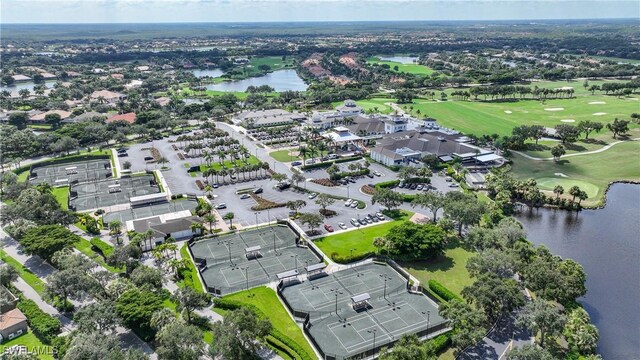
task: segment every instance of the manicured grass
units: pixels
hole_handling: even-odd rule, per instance
[[[315,353],[304,336],[300,328],[289,315],[283,305],[278,298],[275,291],[266,287],[260,287],[228,295],[223,298],[233,300],[240,302],[253,305],[263,312],[271,322],[274,328],[282,333],[300,345],[308,354],[310,358],[315,358]],[[224,311],[214,308],[215,311],[224,315]]]
[[[114,267],[107,264],[102,257],[91,249],[91,242],[83,238],[79,242],[74,243],[74,247],[79,251],[95,261],[109,271],[115,273],[119,273],[124,271],[123,269],[119,269]]]
[[[472,280],[465,266],[469,258],[475,255],[462,247],[456,242],[452,242],[447,248],[444,255],[436,259],[426,261],[418,262],[401,263],[400,265],[408,271],[420,281],[422,286],[427,286],[428,280],[436,280],[451,291],[460,296],[460,293],[465,286],[472,284]]]
[[[398,62],[390,61],[385,61],[381,60],[377,57],[371,57],[366,62],[370,64],[389,65],[390,69],[395,72],[400,72],[418,75],[428,75],[433,74],[434,70],[426,66],[418,64],[403,64]],[[398,70],[393,69],[397,65]]]
[[[290,150],[282,150],[274,151],[268,154],[271,156],[271,157],[280,162],[289,162],[298,160],[302,160],[302,158],[297,155],[298,151],[294,149]]]
[[[201,293],[204,293],[203,287],[199,277],[198,271],[192,261],[189,261],[187,270],[183,271],[183,279],[177,282],[177,286],[183,287],[188,286]],[[184,259],[190,259],[187,247],[187,243],[185,243],[180,250],[181,257]]]
[[[369,99],[356,101],[356,104],[361,107],[362,107],[365,112],[389,114],[393,112],[393,109],[384,103],[391,102],[395,102],[397,99],[391,97],[377,97]],[[343,105],[344,101],[338,101],[331,103],[334,108],[340,105]]]
[[[45,284],[38,276],[34,274],[27,268],[22,264],[15,259],[11,257],[5,252],[0,248],[0,259],[14,268],[17,272],[20,277],[39,294],[42,296],[45,294]]]
[[[49,346],[42,343],[33,332],[32,333],[30,328],[28,332],[20,336],[2,344],[0,347],[0,353],[4,353],[6,349],[16,345],[21,346],[26,346],[28,351],[39,351],[37,357],[38,359],[45,360],[53,359],[52,353],[53,349]],[[44,350],[49,349],[50,351]]]
[[[598,134],[590,134],[590,138],[586,140],[581,138],[574,143],[567,143],[564,145],[566,154],[570,154],[588,151],[592,151],[597,150],[613,142],[619,140],[614,140],[611,133],[607,130],[603,130]],[[551,158],[551,148],[560,143],[559,141],[553,140],[540,140],[537,145],[533,142],[528,141],[528,149],[524,150],[523,152],[530,156],[542,158]],[[630,132],[631,136],[640,135],[640,127]]]
[[[413,213],[407,211],[403,211],[402,216],[392,221],[385,223],[366,227],[337,234],[324,237],[314,241],[314,242],[326,255],[331,256],[334,252],[344,257],[353,255],[354,257],[369,252],[374,252],[378,250],[373,246],[373,239],[376,237],[384,237],[389,231],[393,227],[411,218]]]
[[[513,128],[522,125],[540,125],[551,128],[564,123],[560,120],[576,120],[571,124],[575,125],[582,120],[599,121],[605,123],[612,122],[616,117],[628,120],[630,113],[637,112],[640,102],[629,98],[617,98],[613,96],[595,95],[581,95],[577,98],[567,99],[547,100],[544,104],[536,100],[523,100],[515,102],[492,102],[448,100],[443,102],[439,102],[423,99],[416,99],[412,104],[407,104],[407,110],[415,116],[429,116],[435,118],[440,125],[460,131],[467,134],[481,135],[488,134],[510,135]],[[562,108],[562,111],[548,111],[544,109]],[[591,102],[605,102],[605,104],[588,104]],[[597,117],[596,113],[607,113]],[[637,125],[630,125],[630,128],[637,128]],[[609,132],[603,128],[602,133]],[[631,98],[638,98],[637,94]],[[409,106],[414,106],[412,111]],[[420,115],[416,113],[420,109]]]
[[[18,175],[18,182],[24,182],[28,180],[29,175],[29,171],[27,170],[22,172]]]
[[[67,186],[63,186],[65,187],[57,187],[52,189],[52,193],[54,196],[56,200],[61,206],[64,210],[68,210],[69,191],[69,187]]]
[[[230,92],[214,90],[207,90],[204,92],[195,92],[191,90],[187,87],[182,87],[181,94],[185,97],[189,97],[206,95],[208,97],[225,95],[230,94],[234,95],[241,100],[245,100],[250,94],[245,92]],[[268,97],[274,97],[278,96],[278,92],[272,92],[268,93],[264,93],[262,94]]]
[[[252,155],[247,159],[247,163],[243,160],[237,160],[233,161],[227,160],[224,161],[223,165],[216,161],[211,163],[211,167],[216,170],[221,170],[223,167],[229,169],[229,168],[238,167],[246,166],[248,164],[256,164],[260,163],[259,159]],[[207,168],[205,164],[204,164],[200,166],[200,170],[202,171]]]
[[[519,179],[533,178],[541,181],[545,190],[555,186],[553,179],[557,179],[557,183],[564,186],[572,181],[580,181],[586,184],[584,190],[591,193],[588,201],[583,201],[583,205],[595,205],[601,200],[608,183],[617,180],[627,180],[640,181],[640,168],[638,161],[640,154],[640,141],[630,141],[613,146],[608,150],[599,153],[563,158],[559,162],[547,161],[536,161],[525,158],[517,154],[513,155],[512,172]],[[591,185],[599,189],[594,196]],[[555,173],[567,175],[562,177]],[[564,187],[567,193],[568,188]]]

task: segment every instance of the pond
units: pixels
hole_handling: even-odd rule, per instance
[[[27,89],[31,91],[31,95],[34,95],[33,90],[36,84],[32,81],[28,81],[24,82],[17,82],[10,86],[6,86],[2,85],[0,88],[2,90],[8,90],[11,92],[11,96],[19,96],[19,91],[22,89]],[[52,88],[56,81],[57,80],[48,80],[43,83],[47,88]]]
[[[224,82],[216,84],[210,84],[205,87],[209,90],[232,92],[245,92],[248,87],[253,85],[254,86],[268,85],[275,89],[275,91],[279,92],[291,90],[292,91],[304,91],[307,89],[307,85],[298,75],[295,70],[288,69],[286,70],[280,70],[257,77],[253,77],[241,80]]]
[[[597,210],[586,210],[579,213],[558,210],[542,209],[530,211],[525,210],[518,218],[526,228],[529,240],[538,245],[546,245],[552,253],[566,258],[570,258],[582,264],[587,275],[587,294],[580,300],[601,332],[597,351],[606,359],[639,359],[640,353],[640,185],[626,184],[614,184],[607,194],[607,204],[605,208]]]
[[[383,61],[389,61],[396,62],[404,64],[412,64],[418,61],[418,57],[406,56],[379,56],[379,59]]]
[[[214,78],[222,76],[225,72],[220,69],[207,69],[203,70],[197,69],[195,70],[191,70],[191,71],[194,75],[195,76],[199,78],[208,77]]]

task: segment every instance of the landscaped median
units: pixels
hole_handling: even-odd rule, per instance
[[[275,291],[266,287],[260,287],[228,295],[222,298],[215,299],[215,304],[214,311],[223,315],[229,310],[234,310],[240,307],[245,307],[255,312],[261,318],[265,318],[269,319],[273,327],[267,339],[267,343],[277,351],[279,355],[286,359],[306,359],[310,360],[316,358],[315,353],[304,336],[301,329],[290,316],[278,298]]]
[[[315,240],[314,243],[326,254],[330,256],[332,260],[341,263],[347,263],[359,260],[368,256],[374,255],[377,249],[373,244],[373,239],[377,237],[385,237],[391,228],[404,222],[410,219],[413,213],[408,211],[402,211],[391,221],[376,225],[368,226],[328,236]]]

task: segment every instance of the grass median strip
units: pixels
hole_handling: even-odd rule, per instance
[[[22,264],[15,259],[8,255],[5,251],[0,249],[0,259],[14,268],[20,277],[40,295],[44,297],[45,291],[45,283],[37,276]]]

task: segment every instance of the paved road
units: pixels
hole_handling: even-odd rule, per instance
[[[510,316],[499,321],[491,333],[486,336],[479,344],[468,349],[462,354],[457,357],[457,359],[466,360],[493,360],[504,359],[508,349],[521,347],[532,342],[530,333],[526,329],[518,328],[515,324],[515,313]]]

